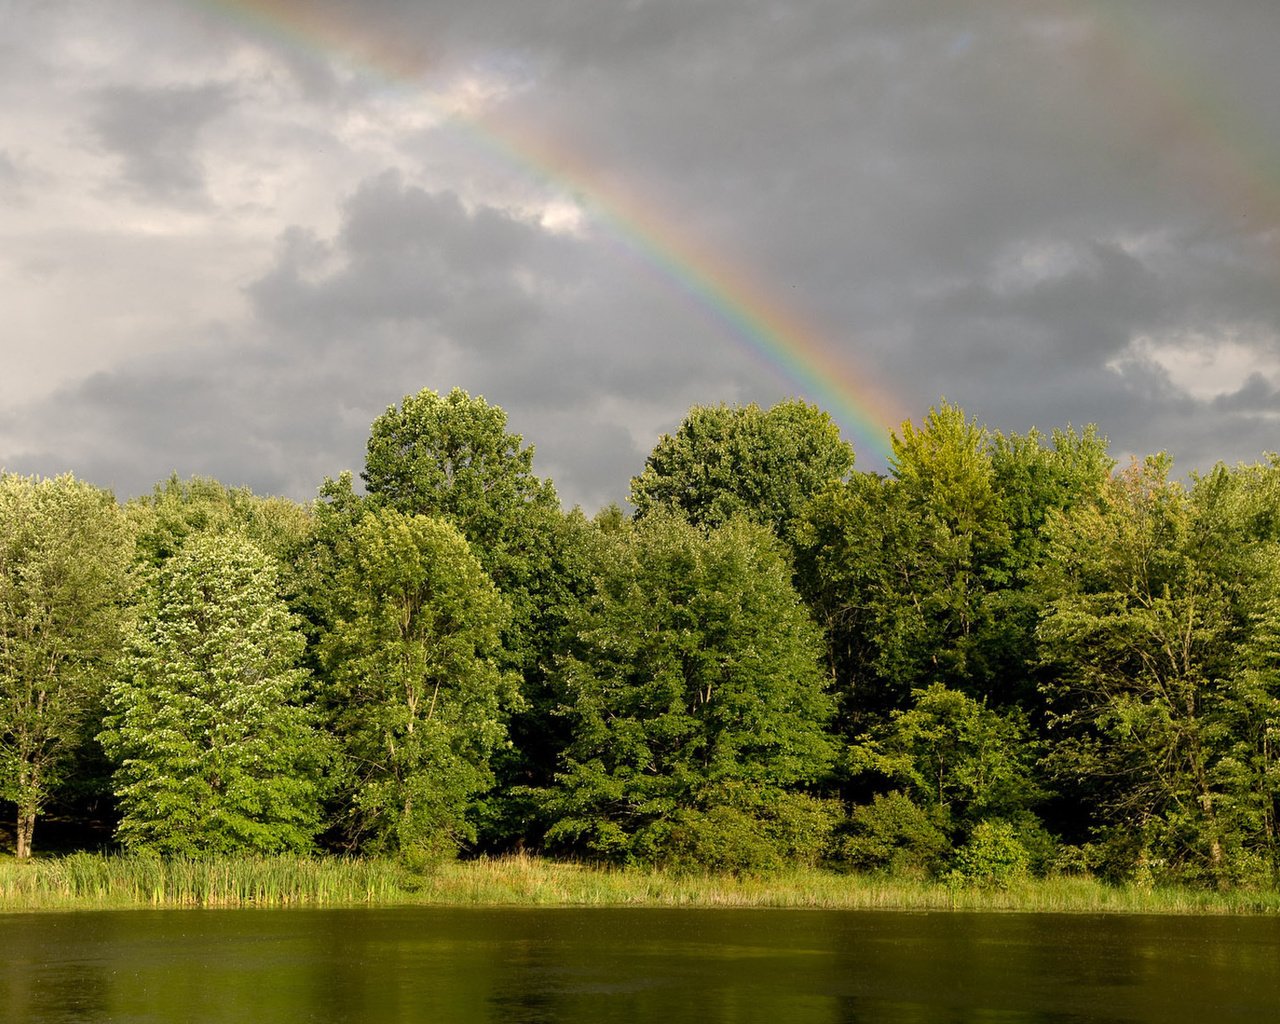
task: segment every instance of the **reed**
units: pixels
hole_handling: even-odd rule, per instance
[[[414,870],[395,860],[289,857],[166,859],[134,855],[79,853],[24,863],[0,859],[0,910],[20,910],[146,907],[339,906],[367,905],[769,907],[929,911],[1008,911],[1074,913],[1269,914],[1280,912],[1280,892],[1215,892],[1191,889],[1109,885],[1086,877],[1063,877],[1020,880],[1002,888],[963,887],[935,881],[801,869],[756,877],[600,867],[521,855],[449,862]]]

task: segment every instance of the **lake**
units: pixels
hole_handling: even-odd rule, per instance
[[[27,1022],[432,1022],[815,1022],[898,1024],[1022,1022],[1257,1022],[1280,1019],[1280,919],[764,910],[378,908],[323,910],[152,910],[0,914],[0,1019]]]

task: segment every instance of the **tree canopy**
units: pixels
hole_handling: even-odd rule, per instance
[[[127,847],[172,854],[302,851],[308,849],[320,827],[321,774],[326,758],[325,744],[304,705],[304,673],[297,667],[305,641],[279,595],[275,566],[253,542],[231,535],[194,535],[157,570],[147,586],[120,675],[110,687],[101,743],[117,764],[115,784],[122,816],[117,835]]]
[[[16,853],[20,859],[31,855],[36,817],[60,787],[92,732],[94,715],[120,644],[132,585],[127,572],[134,543],[123,514],[111,494],[68,476],[42,479],[0,474],[0,796],[17,805]]]
[[[840,437],[840,430],[827,413],[800,400],[789,400],[764,411],[754,404],[743,406],[694,406],[673,435],[663,435],[646,461],[643,471],[632,479],[630,499],[640,519],[660,510],[679,513],[693,523],[705,526],[720,526],[737,515],[771,527],[781,539],[790,540],[792,527],[807,501],[830,483],[845,479],[854,464],[854,449]]]
[[[827,413],[796,399],[772,407],[695,406],[631,479],[633,510],[565,511],[501,409],[459,390],[410,394],[371,424],[361,494],[350,471],[325,480],[314,503],[268,498],[206,478],[170,479],[121,508],[109,494],[77,480],[0,476],[0,798],[17,853],[29,855],[37,813],[52,846],[78,827],[83,843],[114,825],[117,843],[167,854],[302,851],[398,856],[411,866],[444,856],[524,849],[607,861],[754,872],[804,862],[997,886],[1024,873],[1087,871],[1106,878],[1280,887],[1280,457],[1178,478],[1162,454],[1117,469],[1095,429],[1001,434],[946,401],[893,434],[887,472],[855,472],[852,451]]]

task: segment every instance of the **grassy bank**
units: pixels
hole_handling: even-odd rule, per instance
[[[290,858],[171,860],[111,855],[77,854],[25,863],[0,859],[0,910],[182,907],[407,905],[772,907],[901,910],[958,910],[1196,914],[1280,913],[1280,893],[1218,893],[1187,889],[1115,887],[1085,877],[1019,881],[1003,889],[957,888],[940,883],[805,870],[762,877],[674,874],[658,871],[604,869],[522,856],[449,863],[424,871],[411,871],[394,861]]]

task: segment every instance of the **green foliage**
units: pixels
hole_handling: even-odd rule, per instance
[[[18,857],[29,857],[36,816],[73,770],[75,760],[94,730],[101,692],[118,650],[131,587],[127,572],[133,545],[123,514],[110,494],[68,476],[40,479],[0,473],[0,797],[17,805]]]
[[[933,874],[939,869],[951,848],[947,832],[949,823],[942,808],[936,806],[926,809],[901,792],[896,790],[886,794],[876,794],[871,803],[855,806],[838,852],[838,859],[855,868],[885,870],[896,875]]]
[[[854,464],[854,451],[840,436],[839,428],[828,414],[799,400],[787,400],[763,412],[758,406],[694,406],[673,435],[663,435],[647,460],[643,472],[632,480],[630,498],[640,519],[663,510],[679,514],[698,525],[718,527],[737,515],[771,527],[780,538],[790,541],[793,525],[807,501],[829,483],[845,479]]]
[[[1110,477],[1115,464],[1108,454],[1106,441],[1091,427],[1078,434],[1072,430],[1054,430],[1046,447],[1044,436],[1033,430],[1023,436],[994,434],[990,451],[994,485],[1000,496],[1002,511],[1011,533],[1009,555],[1005,563],[1012,578],[1024,585],[1043,558],[1046,540],[1043,528],[1052,515],[1095,499]]]
[[[876,773],[903,790],[922,807],[938,809],[947,819],[962,823],[996,815],[1007,815],[1028,808],[1043,796],[1034,777],[1038,750],[1019,711],[997,712],[960,693],[936,684],[915,693],[911,709],[894,712],[882,732],[850,750],[852,771]]]
[[[1275,864],[1274,779],[1270,772],[1268,721],[1274,721],[1274,678],[1265,671],[1273,636],[1268,601],[1276,589],[1276,542],[1257,533],[1256,491],[1221,468],[1195,481],[1190,491],[1168,480],[1168,460],[1157,456],[1120,474],[1091,502],[1051,522],[1049,554],[1039,578],[1050,599],[1038,633],[1051,678],[1045,685],[1054,727],[1062,735],[1049,760],[1061,780],[1079,779],[1075,795],[1096,807],[1099,838],[1123,851],[1119,858],[1147,872],[1226,883],[1248,862]]]
[[[838,681],[842,715],[850,739],[880,721],[887,712],[908,704],[912,690],[934,683],[1008,703],[1018,693],[1020,680],[1005,673],[1007,559],[1011,537],[991,462],[989,434],[955,407],[946,404],[930,413],[921,429],[905,423],[902,436],[893,438],[892,478],[855,477],[845,485],[832,487],[812,501],[797,528],[797,569],[802,591],[827,631],[832,669]]]
[[[264,552],[285,566],[291,563],[308,541],[311,529],[309,509],[285,498],[258,496],[245,487],[232,488],[210,478],[195,477],[183,482],[175,474],[163,483],[156,485],[150,495],[133,499],[125,507],[134,532],[139,560],[156,567],[178,552],[189,537],[204,533],[241,535],[250,540]]]
[[[603,563],[599,591],[584,614],[579,652],[564,663],[563,679],[573,736],[555,785],[543,797],[553,822],[547,840],[611,859],[661,861],[678,848],[699,848],[706,836],[736,831],[738,818],[721,806],[765,820],[759,810],[781,792],[818,780],[831,762],[831,747],[822,727],[830,714],[817,665],[820,638],[791,586],[787,565],[768,530],[739,520],[706,534],[679,518],[649,515],[630,532],[618,532]],[[686,831],[672,839],[675,821],[683,819]]]
[[[363,849],[448,854],[475,836],[467,814],[469,801],[491,784],[490,755],[505,738],[505,713],[519,699],[515,681],[499,669],[500,634],[509,616],[508,608],[457,529],[443,520],[385,510],[367,513],[339,548],[335,575],[330,582],[334,618],[320,646],[329,684],[324,697],[332,728],[343,745],[347,809],[343,824],[352,844]]]
[[[1019,836],[1017,828],[1011,822],[996,820],[984,820],[975,827],[967,843],[956,852],[954,869],[948,879],[965,884],[992,887],[1004,887],[1027,875],[1031,857]]]
[[[632,850],[636,859],[679,870],[742,873],[774,872],[793,865],[815,866],[828,851],[841,815],[838,803],[819,800],[806,794],[782,791],[762,792],[728,786],[700,807],[678,808],[670,817],[653,822],[633,839]]]
[[[695,407],[631,482],[636,514],[565,512],[501,409],[457,391],[409,395],[371,425],[362,496],[349,473],[325,482],[313,506],[260,496],[210,480],[172,478],[124,508],[87,484],[0,476],[0,799],[15,803],[23,854],[39,808],[64,810],[105,794],[105,769],[90,740],[103,727],[103,690],[132,616],[138,619],[101,735],[115,763],[124,841],[147,850],[302,850],[314,841],[393,854],[404,877],[465,845],[488,852],[532,846],[692,872],[710,865],[739,876],[832,858],[848,866],[945,877],[986,894],[1028,872],[1085,871],[1142,882],[1274,888],[1280,868],[1280,458],[1172,481],[1168,460],[1158,456],[1118,474],[1095,430],[999,435],[946,402],[897,434],[888,475],[852,473],[853,454],[826,413],[797,400],[761,408]]]
[[[514,745],[496,750],[493,764],[500,784],[478,812],[485,844],[508,847],[535,836],[538,827],[531,806],[516,795],[517,787],[545,784],[553,774],[555,757],[565,741],[548,711],[557,701],[551,681],[554,664],[571,640],[569,623],[591,586],[592,532],[581,512],[562,513],[553,485],[532,473],[533,448],[508,430],[505,411],[457,388],[444,397],[428,389],[405,397],[399,407],[391,407],[372,424],[363,474],[371,507],[443,518],[457,527],[511,609],[499,649],[493,653],[503,667],[520,673],[526,702],[511,709],[510,730]],[[353,504],[341,481],[325,494],[329,519],[350,517]]]
[[[374,506],[392,508],[405,514],[446,518],[460,530],[487,571],[502,586],[524,579],[518,548],[526,537],[527,519],[534,511],[559,508],[554,488],[532,474],[533,449],[520,436],[506,432],[506,412],[455,387],[446,397],[428,389],[404,397],[400,407],[390,406],[371,426],[363,478]]]
[[[326,744],[313,728],[311,713],[302,706],[304,675],[296,666],[305,643],[279,594],[275,564],[254,544],[233,535],[201,533],[193,535],[151,575],[119,678],[111,684],[101,742],[116,764],[115,783],[122,816],[117,835],[128,849],[187,855],[199,853],[273,853],[308,850],[320,826],[319,805]]]

